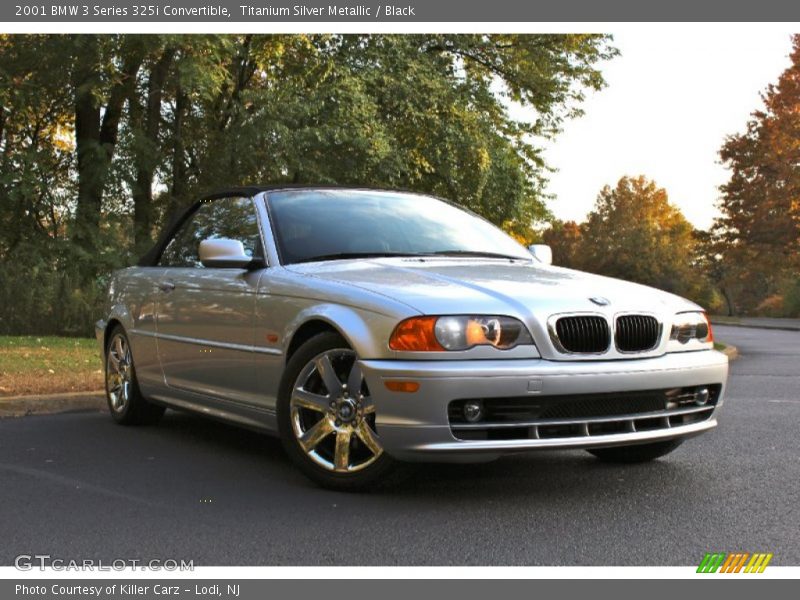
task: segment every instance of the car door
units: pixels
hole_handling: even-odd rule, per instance
[[[257,400],[256,364],[258,355],[254,352],[255,300],[262,269],[221,268],[206,268],[199,260],[199,243],[205,239],[228,238],[241,241],[247,253],[258,259],[263,253],[257,214],[253,201],[249,198],[231,197],[203,202],[185,222],[166,246],[159,262],[161,269],[157,279],[156,326],[157,350],[166,385],[173,389],[236,402],[251,403]]]

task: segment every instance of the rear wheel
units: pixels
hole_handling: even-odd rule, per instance
[[[342,490],[353,490],[363,488],[376,481],[388,472],[394,462],[383,450],[375,425],[375,407],[363,376],[357,355],[337,333],[325,332],[315,336],[303,344],[289,361],[279,390],[278,415],[281,438],[288,455],[307,476],[322,486]]]
[[[156,423],[164,413],[165,407],[149,403],[141,394],[136,377],[135,369],[129,341],[122,327],[118,326],[112,330],[106,347],[105,374],[105,384],[107,401],[112,417],[117,423],[125,425],[140,425]]]
[[[681,445],[683,440],[678,439],[646,444],[593,449],[587,450],[592,454],[602,461],[618,463],[636,463],[652,461],[671,452]]]

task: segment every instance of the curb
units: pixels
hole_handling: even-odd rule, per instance
[[[0,418],[11,417],[19,417],[38,414],[54,414],[73,411],[88,410],[105,411],[106,403],[104,392],[94,392],[81,392],[58,394],[0,397]]]
[[[739,351],[737,347],[731,345],[727,345],[721,352],[727,356],[730,361],[736,360],[739,356]]]
[[[712,318],[712,326],[725,326],[754,329],[761,329],[785,331],[800,331],[800,327],[796,327],[789,325],[756,324],[743,323],[739,322],[714,321]]]
[[[104,392],[95,391],[93,392],[77,392],[57,394],[35,395],[23,395],[4,397],[0,397],[0,418],[17,417],[32,415],[54,414],[77,411],[106,411],[106,401]],[[727,345],[721,352],[727,356],[730,361],[736,360],[739,356],[738,348],[732,345]]]
[[[94,391],[96,392],[78,392],[58,394],[36,395],[27,395],[4,397],[0,397],[0,418],[19,417],[34,415],[54,414],[77,411],[106,411],[106,402],[104,392]],[[738,347],[727,345],[721,352],[727,356],[730,361],[736,360],[739,356]]]

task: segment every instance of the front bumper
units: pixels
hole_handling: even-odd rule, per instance
[[[394,457],[405,460],[477,461],[492,459],[502,454],[536,449],[604,447],[666,440],[696,435],[716,426],[716,419],[723,398],[728,369],[728,358],[715,350],[668,354],[654,358],[623,360],[570,362],[539,359],[526,360],[418,361],[362,360],[362,368],[377,409],[377,430],[386,451]],[[663,427],[650,427],[645,431],[638,431],[634,425],[628,431],[592,435],[585,425],[581,435],[541,438],[466,440],[455,437],[448,416],[448,406],[452,400],[472,399],[543,397],[589,394],[608,394],[685,387],[690,386],[719,386],[715,407],[707,409],[705,421],[673,424],[666,418]],[[388,391],[385,381],[419,381],[419,390],[414,393]]]

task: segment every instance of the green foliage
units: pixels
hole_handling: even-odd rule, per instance
[[[604,86],[598,64],[616,55],[606,35],[102,35],[0,35],[0,332],[91,333],[106,273],[147,249],[164,220],[200,193],[231,185],[259,182],[333,183],[410,189],[445,196],[524,236],[533,222],[548,218],[542,192],[548,170],[540,154],[541,141],[556,134],[563,120],[579,114],[584,91]],[[531,122],[519,122],[508,114],[511,101],[534,109]]]
[[[36,335],[61,335],[84,336],[93,334],[93,322],[98,319],[103,307],[107,276],[111,270],[124,266],[125,255],[117,253],[113,247],[100,248],[96,254],[90,256],[67,240],[40,240],[36,242],[20,242],[12,251],[5,255],[0,266],[0,332],[24,332]],[[89,280],[86,275],[87,264],[101,274]]]
[[[800,276],[792,281],[787,282],[783,295],[783,312],[782,316],[795,318],[800,317]]]

